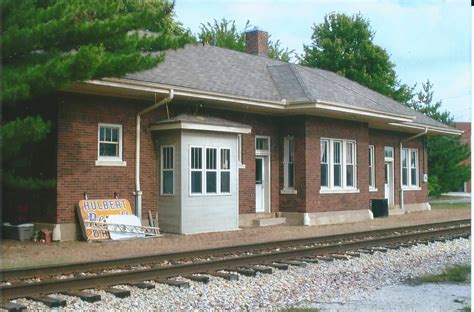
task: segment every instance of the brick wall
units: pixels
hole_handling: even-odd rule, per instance
[[[368,164],[368,129],[367,124],[320,117],[308,117],[306,120],[306,149],[305,153],[306,161],[306,211],[312,212],[368,209],[369,196],[368,193],[368,176],[362,173],[367,172]],[[321,137],[327,138],[355,140],[357,145],[357,184],[359,189],[359,193],[332,194],[320,194],[320,141]]]
[[[58,109],[58,117],[57,184],[57,223],[64,223],[74,222],[76,218],[75,206],[83,197],[83,193],[87,192],[90,198],[112,198],[116,191],[121,198],[129,199],[133,209],[134,205],[133,193],[135,188],[135,162],[136,112],[153,103],[128,101],[115,98],[65,94],[62,99]],[[158,116],[155,111],[142,118],[141,149],[141,186],[143,193],[142,216],[146,216],[148,210],[152,210],[154,216],[156,210],[157,183],[156,168],[156,159],[153,141],[147,125]],[[121,124],[123,128],[123,160],[127,162],[126,167],[118,167],[96,166],[98,143],[98,123],[108,123]]]

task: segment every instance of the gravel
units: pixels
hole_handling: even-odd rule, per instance
[[[418,301],[424,302],[426,298],[423,291],[417,292],[412,290],[421,287],[440,289],[446,285],[423,285],[414,287],[401,284],[407,280],[421,275],[441,273],[449,265],[470,263],[470,239],[459,239],[445,243],[439,242],[394,250],[389,250],[385,253],[364,254],[347,260],[321,261],[317,264],[308,264],[305,268],[290,266],[287,271],[273,270],[273,274],[262,274],[258,273],[257,277],[247,277],[240,275],[239,281],[228,281],[212,276],[208,284],[189,281],[190,288],[182,289],[157,283],[154,290],[143,290],[127,286],[119,287],[131,290],[131,297],[123,299],[116,298],[110,294],[98,290],[94,291],[102,295],[102,301],[90,304],[82,301],[78,298],[61,295],[56,296],[66,299],[68,304],[62,311],[83,311],[87,310],[102,311],[174,311],[179,310],[192,311],[225,310],[239,311],[246,310],[277,310],[287,307],[318,307],[324,310],[358,310],[387,310],[401,311],[406,310],[429,311],[430,305],[415,306]],[[470,304],[469,296],[462,297],[463,304],[453,302],[453,297],[437,295],[437,300],[445,301],[444,310],[455,310]],[[48,310],[43,304],[24,299],[17,299],[17,303],[25,304],[31,310]],[[374,294],[383,298],[394,299],[398,306],[388,306],[386,302],[373,302]],[[398,291],[407,295],[402,297]]]

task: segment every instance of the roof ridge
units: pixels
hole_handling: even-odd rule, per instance
[[[289,67],[294,76],[296,77],[297,81],[306,97],[310,100],[312,100],[312,94],[307,87],[299,73],[292,68],[294,68],[296,64],[288,64]],[[308,95],[309,93],[309,97]]]

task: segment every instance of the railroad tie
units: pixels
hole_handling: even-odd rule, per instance
[[[147,290],[152,289],[156,288],[154,287],[156,286],[150,283],[140,282],[136,282],[138,283],[129,283],[128,285],[141,289],[145,289]]]
[[[371,249],[375,251],[382,252],[387,252],[388,250],[386,248],[382,247],[372,247]]]
[[[319,260],[316,258],[301,258],[300,260],[304,262],[309,263],[315,264],[319,263]]]
[[[69,296],[77,297],[86,302],[93,303],[101,300],[101,295],[89,292],[78,291],[76,292],[65,292],[62,294]]]
[[[42,296],[38,297],[28,297],[28,299],[35,301],[40,302],[44,304],[50,308],[63,307],[67,306],[66,305],[66,300],[60,298],[54,297],[45,296]]]
[[[225,279],[229,281],[235,281],[239,280],[239,275],[231,273],[227,273],[223,272],[214,271],[212,272],[206,273],[212,276],[219,277]]]
[[[285,261],[280,261],[280,263],[286,264],[288,265],[301,267],[305,267],[308,265],[304,262],[292,260],[283,260]]]
[[[235,269],[226,270],[228,271],[235,272],[242,275],[250,277],[255,277],[257,272],[251,269],[245,268],[237,268]]]
[[[351,258],[345,255],[335,254],[331,254],[328,256],[338,260],[348,260]]]
[[[120,289],[111,287],[109,288],[105,288],[101,290],[105,290],[104,291],[111,294],[115,296],[116,297],[121,298],[125,298],[130,296],[130,290]]]
[[[268,274],[272,274],[273,271],[272,268],[264,266],[260,266],[256,265],[258,266],[252,266],[251,269],[259,273]]]
[[[384,248],[388,249],[397,250],[401,248],[401,246],[399,245],[385,245]]]
[[[288,266],[287,264],[279,263],[270,263],[272,264],[268,264],[268,266],[281,270],[288,270]]]
[[[375,251],[370,249],[359,249],[358,251],[359,253],[370,254],[370,255],[374,254]]]
[[[360,257],[360,253],[348,251],[349,252],[345,252],[345,254],[351,257],[355,257],[359,258]]]
[[[206,284],[209,282],[209,277],[204,275],[187,275],[182,277],[196,282],[200,282]]]
[[[188,282],[179,280],[171,279],[157,279],[156,282],[179,288],[189,288],[190,286],[190,284]]]
[[[9,312],[19,312],[23,311],[27,309],[26,306],[19,304],[11,302],[2,302],[0,306],[1,309],[4,309],[8,311]]]
[[[317,259],[323,261],[329,262],[334,260],[334,258],[325,256],[318,256]]]

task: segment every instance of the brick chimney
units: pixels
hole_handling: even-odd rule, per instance
[[[246,53],[268,57],[268,32],[260,30],[255,26],[252,30],[246,31],[245,36],[246,34]]]

